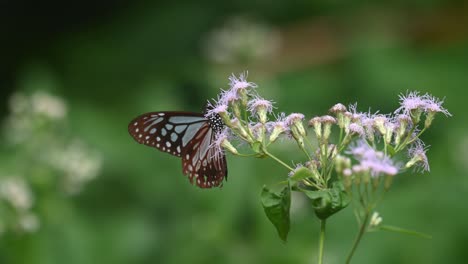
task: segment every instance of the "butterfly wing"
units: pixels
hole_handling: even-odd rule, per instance
[[[182,165],[184,174],[188,176],[191,183],[193,183],[202,188],[210,188],[220,186],[225,178],[227,178],[227,168],[226,159],[224,153],[218,151],[214,148],[212,143],[215,139],[216,136],[209,123],[207,123],[201,127],[190,143],[190,145],[185,150],[182,157]]]
[[[129,123],[128,130],[130,134],[138,143],[157,148],[161,151],[166,152],[172,155],[181,157],[184,149],[202,126],[207,123],[208,120],[201,114],[188,112],[151,112],[139,116]]]
[[[191,183],[195,182],[200,188],[209,188],[219,186],[227,175],[226,159],[223,153],[216,152],[212,146],[212,142],[215,138],[215,134],[210,125],[209,120],[205,118],[203,114],[188,112],[151,112],[139,116],[131,121],[128,126],[128,130],[130,134],[138,143],[153,147],[175,156],[182,157],[182,165],[184,174],[188,176]]]

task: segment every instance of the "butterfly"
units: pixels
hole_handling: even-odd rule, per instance
[[[138,143],[153,147],[159,150],[181,158],[183,173],[188,176],[191,183],[195,183],[199,188],[209,188],[221,186],[224,179],[227,178],[227,165],[224,153],[216,150],[213,143],[216,138],[216,134],[225,128],[220,116],[216,114],[205,117],[204,113],[185,112],[177,111],[166,111],[164,112],[151,112],[143,114],[135,118],[129,123],[128,128],[129,133]],[[205,107],[205,114],[209,109],[209,107]]]

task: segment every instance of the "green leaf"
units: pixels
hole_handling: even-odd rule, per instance
[[[291,197],[290,186],[289,183],[287,187],[286,185],[281,192],[275,193],[270,190],[264,185],[261,195],[261,199],[264,210],[267,216],[270,221],[275,227],[281,239],[286,242],[290,227],[290,209]]]
[[[314,191],[306,190],[300,190],[303,192],[312,200],[312,205],[316,214],[318,218],[322,219],[326,219],[344,208],[349,204],[350,200],[343,186],[340,182],[334,182],[331,188],[327,189]]]
[[[394,156],[396,152],[395,151],[394,147],[390,145],[387,145],[387,149],[389,156]]]
[[[289,179],[292,185],[304,179],[308,178],[313,177],[313,176],[312,172],[308,169],[304,167],[301,167],[295,171],[294,175],[292,175]]]

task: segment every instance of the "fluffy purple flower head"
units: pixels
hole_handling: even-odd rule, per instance
[[[437,98],[431,95],[427,94],[423,96],[423,99],[425,103],[425,108],[426,112],[431,112],[435,113],[439,112],[444,114],[446,116],[452,116],[448,111],[448,110],[442,107],[442,105],[444,101]]]
[[[230,90],[237,94],[239,94],[240,91],[248,89],[249,87],[252,88],[256,88],[257,86],[256,84],[252,82],[248,82],[247,79],[248,73],[246,72],[239,74],[239,77],[238,77],[233,74],[229,77],[230,83],[231,84],[229,84],[231,88]]]
[[[384,155],[384,153],[377,151],[373,148],[368,145],[365,141],[360,141],[351,147],[349,151],[359,162],[357,166],[363,170],[370,172],[371,176],[376,177],[383,175],[394,175],[398,173],[399,169],[390,158]]]
[[[400,105],[400,107],[394,112],[397,113],[404,113],[402,114],[410,115],[412,110],[425,110],[426,105],[427,103],[424,97],[420,95],[418,91],[410,91],[412,92],[407,92],[406,95],[402,94],[399,95]]]
[[[351,123],[348,128],[349,128],[350,133],[360,135],[358,136],[363,137],[365,134],[365,132],[362,126],[356,123]]]
[[[219,99],[218,102],[216,104],[208,103],[208,109],[209,109],[205,114],[206,117],[212,116],[217,114],[219,115],[228,114],[228,106],[227,104],[223,104]]]
[[[267,113],[271,113],[273,109],[273,104],[271,101],[258,97],[256,97],[248,102],[248,111],[252,112],[250,113],[256,114],[260,109],[264,109]]]
[[[415,170],[418,171],[424,172],[425,171],[430,171],[430,168],[427,156],[426,155],[427,149],[428,149],[421,140],[416,140],[414,144],[408,149],[408,156],[414,164],[416,164]]]

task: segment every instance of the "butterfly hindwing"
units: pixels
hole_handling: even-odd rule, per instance
[[[220,186],[227,175],[227,168],[225,155],[214,148],[212,143],[216,136],[209,124],[204,125],[200,129],[193,139],[190,145],[183,154],[182,161],[183,173],[188,176],[191,183],[193,183],[202,188],[210,188]]]

